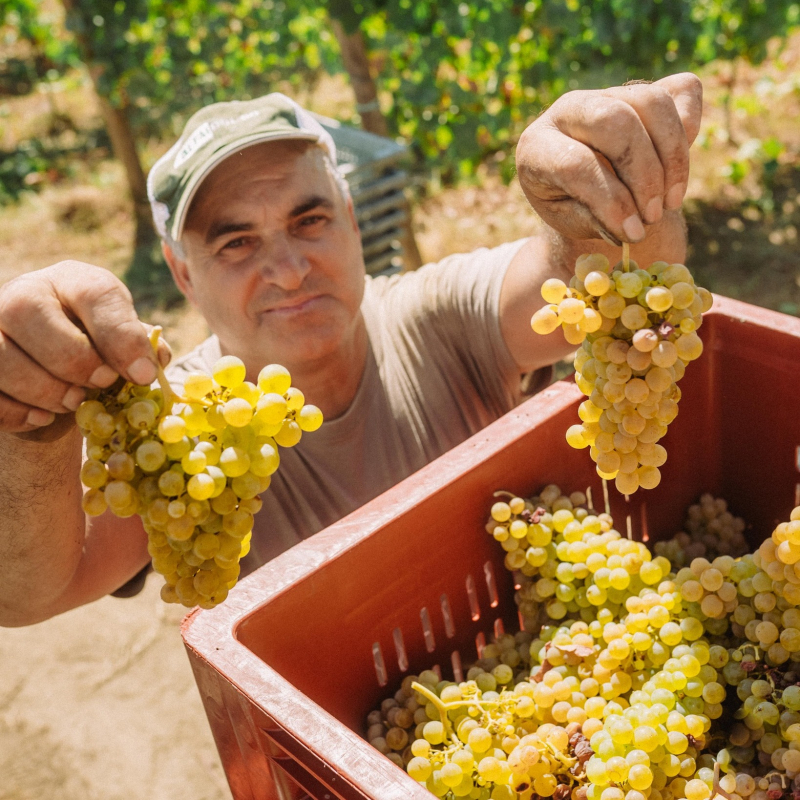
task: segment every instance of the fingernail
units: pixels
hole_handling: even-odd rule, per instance
[[[657,222],[661,219],[663,211],[663,200],[659,197],[655,197],[647,205],[645,211],[645,217],[648,223],[652,224]]]
[[[97,368],[88,381],[96,387],[103,388],[110,386],[118,377],[118,373],[108,366],[104,364]]]
[[[681,207],[686,190],[686,184],[681,183],[673,186],[667,193],[665,197],[664,206],[671,211]]]
[[[85,391],[80,387],[76,386],[72,386],[65,394],[60,403],[66,408],[73,411],[76,410],[85,398]]]
[[[165,343],[159,346],[158,351],[158,357],[159,363],[163,369],[168,365],[170,361],[172,356],[172,352],[168,345]]]
[[[598,232],[601,238],[607,243],[611,245],[616,247],[620,247],[622,242],[603,229],[599,229]]]
[[[644,227],[641,220],[638,215],[632,215],[623,221],[622,227],[628,239],[633,242],[637,242],[643,239],[645,235]]]
[[[141,357],[128,366],[127,371],[128,376],[136,383],[143,386],[151,384],[157,378],[157,372],[156,368],[150,360],[145,357]]]
[[[26,420],[28,424],[38,427],[42,427],[51,424],[55,418],[55,414],[41,409],[32,409],[28,414]]]

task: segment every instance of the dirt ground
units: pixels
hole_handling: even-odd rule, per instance
[[[131,599],[108,598],[29,628],[0,629],[0,800],[227,800],[231,797],[178,630],[183,610],[163,603],[158,596],[158,580],[152,575],[141,595]]]

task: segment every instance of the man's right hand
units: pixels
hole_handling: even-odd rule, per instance
[[[106,269],[75,261],[64,261],[53,266],[17,277],[0,288],[0,431],[21,434],[37,431],[44,435],[58,415],[70,415],[84,399],[86,388],[106,388],[120,375],[136,383],[146,385],[154,382],[157,372],[156,359],[148,338],[147,329],[137,316],[130,293],[123,283]]]

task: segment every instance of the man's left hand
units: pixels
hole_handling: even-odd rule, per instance
[[[640,83],[608,89],[570,92],[560,98],[525,130],[517,146],[516,161],[520,183],[531,205],[548,225],[569,239],[603,238],[610,243],[637,242],[645,238],[645,225],[659,223],[664,211],[680,208],[687,187],[689,172],[689,148],[699,132],[702,107],[702,84],[693,73],[680,73],[652,83]]]

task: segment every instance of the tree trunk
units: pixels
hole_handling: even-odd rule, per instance
[[[389,137],[389,129],[385,118],[380,111],[376,84],[371,72],[368,55],[363,36],[359,28],[349,34],[340,21],[332,17],[331,24],[340,47],[344,64],[356,98],[356,106],[364,130],[385,137]],[[406,196],[406,207],[408,215],[408,223],[404,227],[400,240],[403,251],[404,270],[413,270],[422,266],[422,259],[413,232],[412,208]]]
[[[137,152],[135,141],[125,109],[114,106],[109,99],[100,89],[99,82],[104,66],[96,62],[90,40],[81,31],[92,24],[90,16],[81,6],[80,2],[75,0],[62,0],[67,16],[79,19],[83,23],[75,25],[73,30],[80,55],[89,72],[97,96],[99,100],[101,111],[115,156],[123,165],[131,197],[134,205],[135,225],[135,249],[152,245],[156,238],[147,197],[146,177]]]
[[[122,163],[133,203],[136,223],[134,245],[136,249],[154,243],[155,236],[146,185],[146,177],[140,162],[133,135],[127,115],[124,110],[113,106],[106,97],[97,92],[103,117],[115,157]]]
[[[331,24],[340,47],[344,64],[356,98],[357,108],[364,129],[381,136],[388,136],[388,126],[380,110],[376,86],[371,71],[364,41],[360,28],[349,34],[339,20],[332,18]]]

